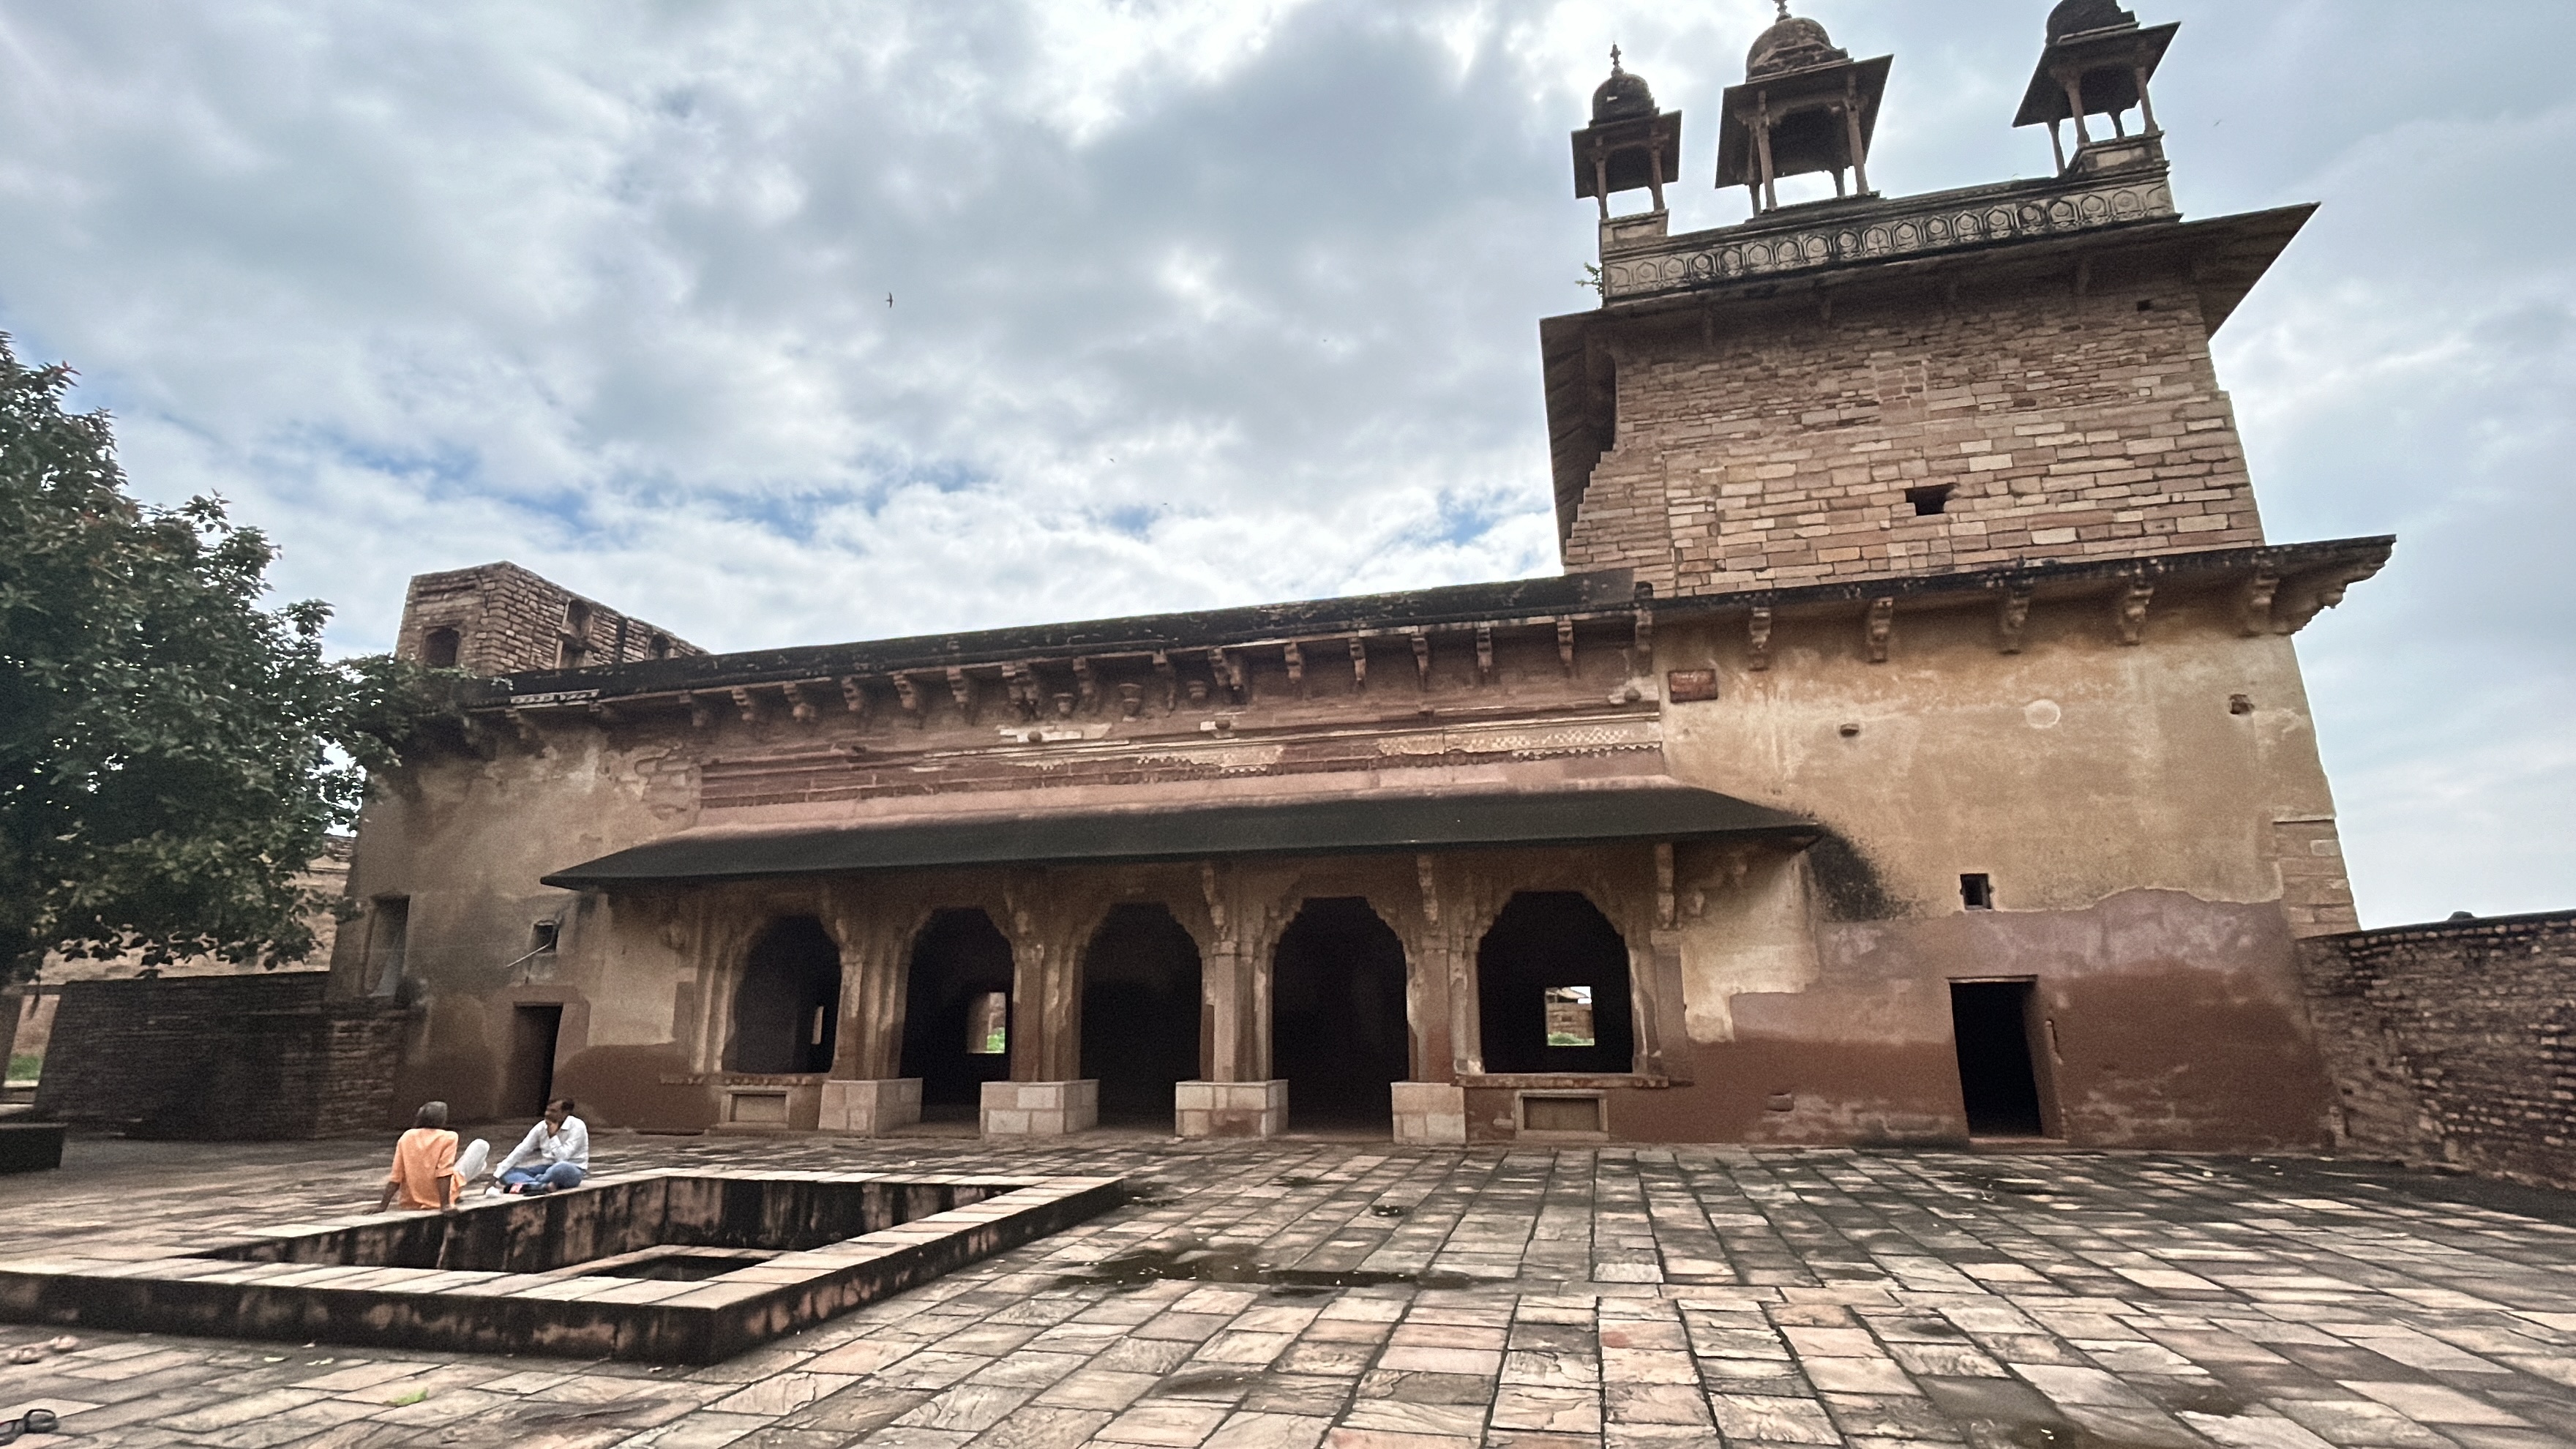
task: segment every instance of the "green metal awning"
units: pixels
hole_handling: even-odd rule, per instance
[[[978,866],[1124,864],[1253,857],[1390,853],[1776,836],[1802,845],[1821,832],[1814,822],[1718,793],[1684,786],[1448,795],[1381,793],[1274,803],[1226,803],[1168,808],[871,822],[769,832],[712,830],[686,833],[584,863],[545,877],[545,884],[564,888],[613,890],[647,885]]]

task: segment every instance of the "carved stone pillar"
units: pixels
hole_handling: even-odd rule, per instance
[[[921,1080],[899,1078],[906,973],[899,942],[891,941],[880,923],[843,917],[843,979],[837,1047],[830,1080],[822,1084],[818,1128],[823,1131],[876,1137],[921,1120]]]
[[[1014,971],[1011,1035],[1011,1080],[981,1086],[980,1125],[986,1137],[1057,1136],[1087,1130],[1098,1125],[1098,1083],[1076,1078],[1080,1068],[1080,987],[1077,949],[1059,940],[1044,873],[1032,873],[1013,879],[1006,888]]]
[[[1246,928],[1254,924],[1233,898],[1231,874],[1212,862],[1203,866],[1201,881],[1214,936],[1202,955],[1201,1080],[1175,1085],[1175,1133],[1183,1137],[1275,1137],[1286,1130],[1288,1083],[1271,1079],[1269,972]]]
[[[1394,1138],[1399,1143],[1453,1145],[1466,1142],[1465,1091],[1455,1081],[1469,1063],[1468,1043],[1472,1040],[1472,957],[1460,949],[1461,903],[1444,897],[1444,880],[1435,857],[1423,855],[1416,862],[1425,928],[1408,954],[1407,1001],[1410,1071],[1415,1079],[1391,1085]]]

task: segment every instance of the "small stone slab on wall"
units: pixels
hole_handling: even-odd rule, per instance
[[[2444,1162],[2483,1174],[2576,1188],[2576,955],[2576,911],[2351,933],[2302,941],[2299,955],[2318,1039],[2336,1079],[2343,1134],[2349,1147],[2412,1162]]]

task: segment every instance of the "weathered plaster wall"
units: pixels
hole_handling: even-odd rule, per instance
[[[2299,952],[2316,1027],[2335,1076],[2340,1133],[2349,1147],[2414,1162],[2445,1162],[2486,1174],[2576,1188],[2576,969],[2576,912],[2506,919],[2462,921],[2317,938],[2301,943]]]
[[[1948,299],[1933,289],[1839,302],[1829,314],[1809,302],[1733,306],[1625,326],[1605,346],[1616,375],[1616,444],[1595,465],[1564,553],[1569,569],[1628,567],[1663,592],[1701,593],[2056,559],[2257,545],[2263,535],[2228,397],[2218,388],[2197,291],[2181,277],[2121,270],[2106,261],[2079,290],[2073,279],[1970,284]],[[1953,488],[1946,514],[1918,518],[1906,490]]]

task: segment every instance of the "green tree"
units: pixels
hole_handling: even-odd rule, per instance
[[[305,919],[322,901],[296,881],[331,829],[354,819],[368,769],[392,765],[433,715],[424,672],[386,657],[326,661],[320,643],[329,608],[315,601],[261,609],[273,548],[258,531],[229,523],[221,500],[200,497],[173,511],[143,506],[126,495],[107,415],[66,413],[67,367],[24,368],[0,334],[0,982],[30,974],[50,949],[98,957],[139,949],[151,963],[200,954],[272,965],[302,958],[314,943]]]

